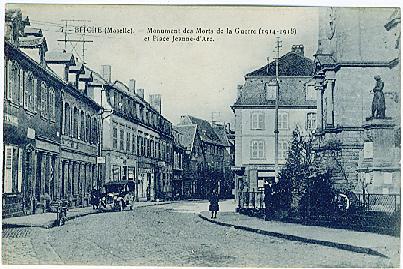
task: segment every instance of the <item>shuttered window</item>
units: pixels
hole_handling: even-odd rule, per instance
[[[6,193],[12,193],[13,185],[13,147],[11,146],[5,146],[5,165],[4,169],[3,188],[3,192]]]

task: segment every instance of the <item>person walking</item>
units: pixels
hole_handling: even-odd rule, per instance
[[[219,200],[218,195],[216,191],[217,190],[213,190],[213,191],[210,197],[209,202],[210,202],[209,207],[209,211],[211,211],[211,218],[215,218],[217,217],[217,213],[219,210]]]

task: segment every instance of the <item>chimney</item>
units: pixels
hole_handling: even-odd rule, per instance
[[[301,45],[293,45],[291,49],[291,52],[293,52],[301,56],[304,56],[304,47],[301,43]]]
[[[111,83],[111,65],[102,65],[101,68],[102,71],[101,72],[102,77],[109,83]]]
[[[129,88],[129,91],[134,94],[137,92],[135,92],[135,88],[136,80],[134,79],[130,79],[128,84]]]
[[[242,91],[243,85],[238,85],[237,88],[237,98],[240,98],[242,94]]]
[[[144,89],[140,88],[137,90],[137,95],[144,99]]]
[[[157,110],[158,113],[161,114],[161,95],[159,94],[151,94],[149,95],[150,105],[156,110]]]

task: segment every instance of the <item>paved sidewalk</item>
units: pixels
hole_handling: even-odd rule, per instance
[[[316,244],[360,253],[364,253],[391,259],[392,263],[396,266],[400,266],[400,238],[372,233],[352,231],[343,229],[335,229],[318,226],[308,226],[292,223],[285,223],[277,221],[267,221],[233,212],[219,212],[217,219],[211,219],[210,212],[204,211],[198,215],[203,219],[220,225],[262,234],[305,243]]]
[[[51,228],[56,225],[56,221],[57,213],[38,213],[40,214],[35,214],[17,217],[6,218],[2,219],[2,224],[3,228],[10,227],[32,227]],[[67,215],[67,221],[78,217],[86,216],[86,215],[102,213],[104,210],[93,209],[91,205],[90,207],[76,208],[72,208],[68,210]],[[134,208],[138,208],[150,206],[168,204],[172,202],[136,202],[133,206]]]

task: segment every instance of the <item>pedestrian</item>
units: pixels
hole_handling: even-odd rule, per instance
[[[99,207],[100,199],[100,194],[98,190],[94,188],[93,189],[91,192],[91,198],[90,202],[93,207],[93,209],[95,209]]]
[[[267,220],[271,219],[272,216],[274,211],[273,209],[274,205],[273,200],[274,190],[272,181],[266,179],[264,185],[264,194],[265,212],[265,220]]]
[[[217,217],[217,213],[219,210],[219,200],[218,195],[216,191],[217,190],[213,190],[213,191],[210,197],[209,202],[210,202],[209,207],[209,211],[211,211],[211,218],[215,218]]]

